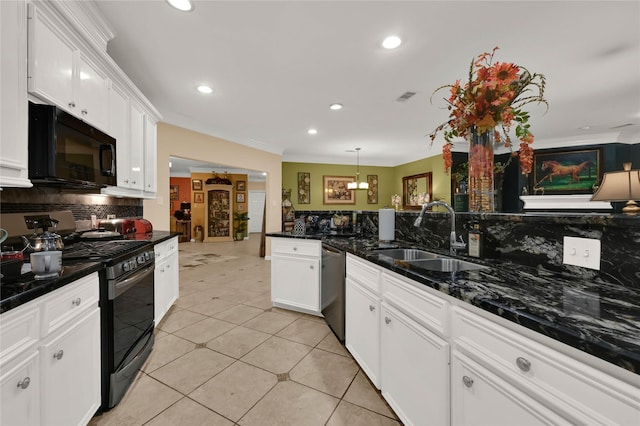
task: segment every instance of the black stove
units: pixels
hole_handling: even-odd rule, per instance
[[[101,260],[106,262],[118,260],[120,257],[130,255],[134,251],[147,246],[151,247],[150,241],[130,240],[121,240],[95,241],[81,241],[71,244],[65,245],[63,252],[63,260]]]

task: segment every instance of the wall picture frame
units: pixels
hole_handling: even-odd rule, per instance
[[[599,182],[601,174],[601,151],[598,147],[594,149],[560,150],[545,152],[534,152],[533,183],[534,195],[588,194],[593,192],[593,187]]]
[[[237,181],[236,184],[236,190],[239,191],[245,191],[246,189],[246,181]]]
[[[244,203],[245,201],[245,194],[243,193],[236,193],[236,203]]]
[[[179,185],[170,185],[170,200],[173,201],[177,201],[179,198]]]
[[[298,172],[298,204],[311,204],[310,197],[310,172]]]
[[[204,203],[204,192],[195,192],[194,195],[194,203]]]
[[[378,175],[367,175],[367,182],[369,186],[367,193],[367,204],[378,204]]]
[[[348,205],[352,205],[356,203],[356,199],[355,190],[351,190],[347,188],[348,183],[356,181],[353,176],[323,176],[323,204]]]
[[[192,190],[197,191],[195,190],[200,190],[200,192],[203,188],[203,183],[201,179],[193,179],[192,182]]]

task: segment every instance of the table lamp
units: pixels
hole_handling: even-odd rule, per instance
[[[591,201],[627,201],[626,206],[622,209],[623,213],[633,215],[640,213],[640,208],[634,200],[640,200],[640,169],[632,170],[630,161],[623,164],[623,171],[609,172],[604,173],[602,183],[594,195],[591,197]]]

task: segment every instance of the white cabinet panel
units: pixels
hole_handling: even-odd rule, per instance
[[[145,116],[144,129],[144,191],[148,193],[155,194],[157,191],[157,126],[154,120],[147,116]]]
[[[13,367],[9,365],[3,367],[0,379],[0,424],[5,425],[17,426],[26,425],[40,425],[40,391],[39,354],[37,350],[33,349],[23,355],[19,363]]]
[[[383,302],[382,306],[381,339],[381,362],[382,394],[405,425],[449,425],[449,343],[426,329],[397,310]]]
[[[127,95],[117,86],[113,85],[109,92],[109,134],[116,139],[116,147],[117,186],[122,187],[129,187],[130,177],[131,173],[130,168],[130,155],[131,148],[129,134],[129,101]]]
[[[154,249],[156,260],[154,279],[154,318],[156,327],[179,296],[179,266],[178,243],[178,236],[167,241],[157,244]]]
[[[86,58],[82,54],[78,54],[78,75],[77,79],[78,89],[78,93],[77,97],[80,114],[80,118],[107,132],[108,130],[108,111],[109,93],[108,80],[105,74],[103,73]]]
[[[28,134],[27,69],[26,65],[27,55],[27,29],[26,2],[19,0],[0,1],[0,139],[0,187],[31,187],[32,185],[28,178]]]
[[[318,259],[287,256],[272,256],[272,300],[275,305],[286,308],[297,308],[301,311],[311,313],[319,314],[320,310],[320,288],[319,283],[320,275],[320,260]]]
[[[347,276],[346,281],[345,310],[345,345],[354,358],[365,372],[373,384],[379,389],[380,385],[380,297],[353,280],[351,276]]]
[[[130,102],[130,130],[129,173],[130,177],[129,188],[142,190],[144,185],[144,131],[145,119],[143,110],[136,102]]]
[[[78,425],[87,423],[99,407],[101,398],[100,375],[100,314],[98,309],[94,309],[84,316],[78,319],[66,330],[51,337],[41,346],[42,396],[41,394],[42,416],[48,425]]]

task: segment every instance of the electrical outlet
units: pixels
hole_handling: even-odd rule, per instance
[[[591,269],[600,270],[601,242],[599,239],[594,239],[571,237],[565,236],[563,240],[563,264],[567,264],[584,267]]]

